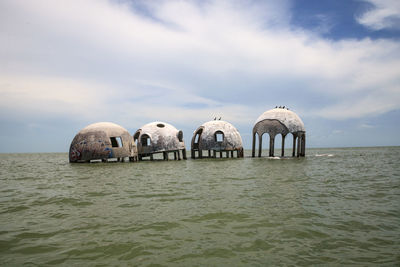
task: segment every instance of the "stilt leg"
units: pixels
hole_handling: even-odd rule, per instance
[[[297,157],[301,156],[300,155],[301,145],[301,136],[299,136],[297,142]]]
[[[255,147],[256,143],[255,145],[256,139],[256,133],[253,133],[252,144],[252,157],[255,157]]]
[[[293,144],[292,157],[295,157],[296,147],[296,137],[297,136],[293,135]]]

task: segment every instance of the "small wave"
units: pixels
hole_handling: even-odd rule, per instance
[[[267,158],[277,160],[278,158],[278,160],[282,158],[280,157],[275,156],[273,157],[269,157]]]
[[[335,155],[333,154],[315,154],[316,157],[332,157]]]

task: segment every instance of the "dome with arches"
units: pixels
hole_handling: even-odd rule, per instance
[[[225,121],[218,120],[214,120],[205,123],[198,128],[196,130],[193,135],[191,145],[191,150],[192,158],[196,158],[196,150],[199,158],[206,157],[203,154],[203,150],[208,151],[208,157],[216,157],[216,152],[220,152],[220,157],[222,157],[222,152],[225,151],[228,158],[230,153],[233,158],[233,152],[237,150],[237,157],[243,157],[243,148],[242,139],[237,129],[230,123]],[[213,155],[210,155],[212,151]]]
[[[260,158],[262,151],[262,137],[264,133],[268,133],[270,137],[270,143],[269,156],[274,156],[275,135],[282,134],[282,143],[281,156],[284,156],[284,146],[285,138],[290,132],[293,136],[293,150],[292,155],[295,156],[296,154],[296,141],[297,143],[297,156],[305,156],[305,130],[304,123],[296,113],[284,107],[277,107],[267,111],[258,117],[253,128],[253,135],[252,156],[255,157],[255,152],[256,134],[258,135],[259,143],[259,151],[258,155]]]
[[[183,132],[177,129],[173,126],[167,123],[158,121],[156,122],[148,123],[140,128],[134,135],[134,139],[137,144],[139,156],[139,159],[149,156],[152,161],[153,159],[153,154],[158,153],[163,153],[164,160],[168,160],[168,153],[173,151],[174,157],[180,159],[180,154],[178,153],[182,150],[183,158],[186,159],[186,151],[184,142],[183,137]]]

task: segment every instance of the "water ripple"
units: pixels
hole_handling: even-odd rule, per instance
[[[310,149],[306,158],[286,158],[282,159],[250,158],[248,150],[245,158],[232,160],[196,160],[159,162],[100,164],[68,164],[66,154],[0,154],[2,188],[0,190],[0,265],[5,266],[38,265],[89,266],[99,265],[108,266],[236,266],[361,265],[395,266],[400,264],[400,182],[399,147],[381,148]]]

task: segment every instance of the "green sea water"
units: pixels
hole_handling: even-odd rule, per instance
[[[321,265],[338,266],[345,265],[400,266],[400,147],[380,147],[373,148],[308,149],[306,158],[249,158],[249,150],[243,159],[210,159],[163,162],[69,164],[67,153],[51,154],[0,154],[0,266],[45,266],[49,265],[66,266],[240,266]]]

